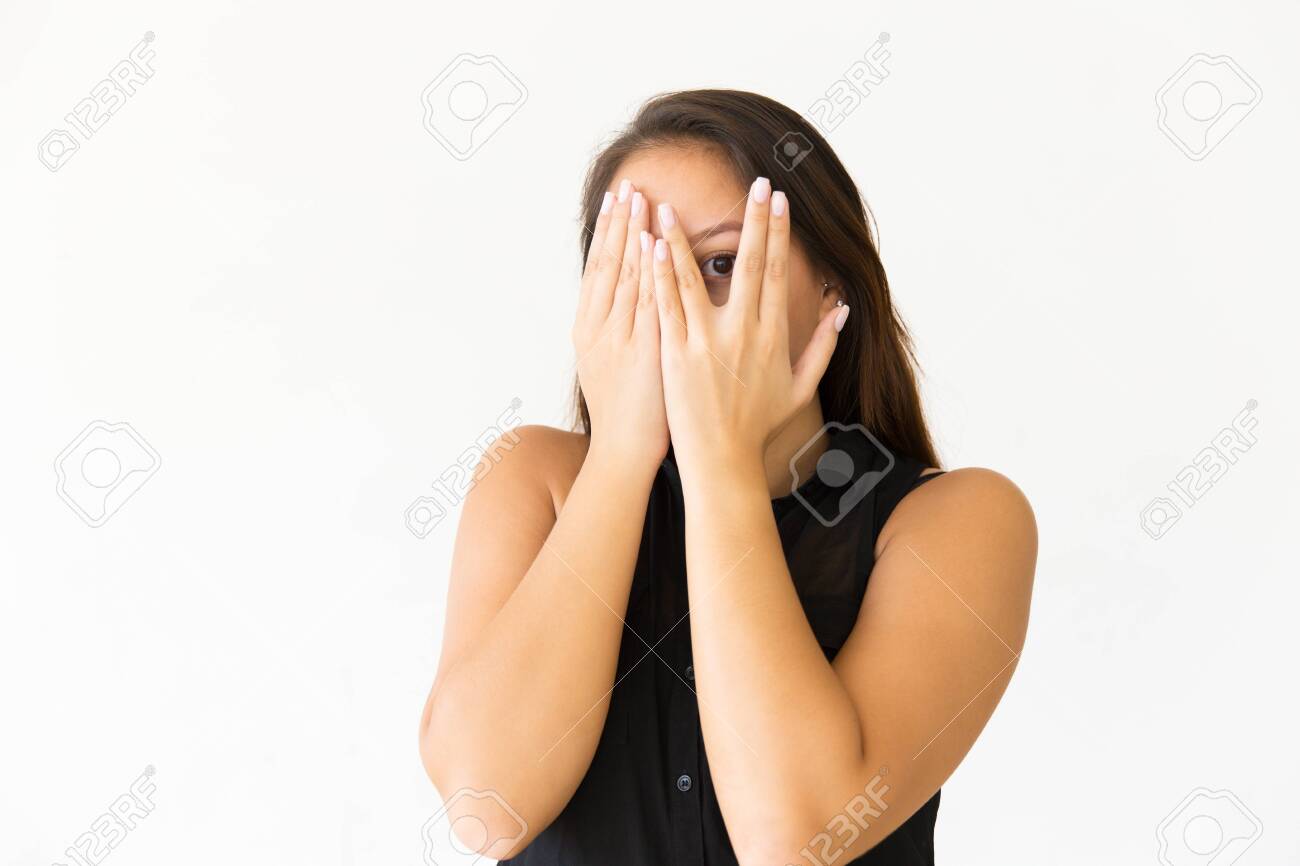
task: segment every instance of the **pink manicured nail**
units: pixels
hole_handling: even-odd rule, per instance
[[[658,214],[662,229],[666,230],[671,228],[676,224],[675,214],[670,204],[665,203],[658,206]]]
[[[643,204],[643,195],[639,192],[635,192],[632,197],[631,215],[636,216],[640,214]]]
[[[752,185],[750,193],[753,200],[758,203],[764,203],[768,200],[771,189],[770,183],[768,179],[764,177],[757,177]]]
[[[651,234],[643,229],[640,233],[640,241],[642,252],[649,252],[651,245]]]
[[[608,213],[612,207],[613,201],[613,196],[611,192],[606,191],[603,198],[600,213],[603,215]]]
[[[668,256],[668,246],[665,240],[660,238],[655,240],[655,258],[661,261],[666,260]]]
[[[630,180],[625,179],[621,181],[618,190],[618,201],[621,203],[626,201],[631,188]]]
[[[839,310],[834,321],[835,330],[838,332],[842,331],[851,309],[847,306],[842,306]]]
[[[787,201],[784,193],[780,191],[772,192],[771,205],[771,213],[776,216],[781,216],[785,213]]]

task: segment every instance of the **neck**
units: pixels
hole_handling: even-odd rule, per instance
[[[815,473],[817,462],[826,449],[826,435],[818,435],[824,426],[824,422],[819,399],[815,398],[812,402],[789,421],[769,443],[764,454],[764,465],[770,495],[773,499],[792,493],[794,478],[790,465],[792,457],[803,449],[795,463],[800,482],[805,481]]]

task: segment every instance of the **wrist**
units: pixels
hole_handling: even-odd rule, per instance
[[[762,450],[720,443],[713,447],[688,449],[676,452],[676,461],[681,474],[684,493],[691,498],[706,496],[711,498],[736,496],[747,497],[760,495],[765,499],[769,498],[767,476]]]
[[[589,438],[588,450],[583,463],[583,471],[594,471],[599,477],[613,480],[619,483],[629,485],[634,489],[644,486],[648,490],[663,460],[663,454],[656,455],[651,448],[634,448],[593,436]]]

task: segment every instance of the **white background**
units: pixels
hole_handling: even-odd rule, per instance
[[[113,851],[113,863],[420,863],[422,824],[438,804],[417,757],[416,724],[436,662],[455,515],[421,541],[405,529],[402,512],[518,397],[525,423],[563,424],[573,360],[567,334],[576,294],[576,200],[586,160],[643,99],[660,90],[712,86],[755,90],[803,111],[887,30],[889,76],[829,138],[874,207],[894,294],[918,341],[927,404],[946,466],[992,466],[1018,482],[1037,509],[1041,547],[1030,632],[1019,673],[981,740],[945,788],[936,838],[941,863],[1157,863],[1157,825],[1196,787],[1231,790],[1265,827],[1240,864],[1296,862],[1296,607],[1297,277],[1300,12],[1293,3],[913,4],[521,4],[54,3],[6,2],[0,10],[0,261],[4,447],[0,452],[0,727],[0,864],[51,864],[151,764],[158,808]],[[469,161],[456,161],[422,126],[421,91],[461,52],[495,56],[527,86],[528,100]],[[129,423],[161,455],[161,469],[101,528],[89,528],[55,492],[54,458],[94,420]],[[1262,102],[1202,161],[1189,160],[1157,127],[1155,92],[1196,52],[1231,56],[1264,92]],[[1258,441],[1158,542],[1141,529],[1138,513],[1253,399]],[[151,30],[156,73],[55,173],[38,159],[37,144]]]

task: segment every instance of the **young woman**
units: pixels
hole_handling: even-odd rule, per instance
[[[573,338],[578,360],[580,433],[532,426],[467,498],[457,537],[441,660],[421,725],[421,755],[465,846],[515,864],[614,865],[931,863],[939,790],[985,727],[1015,668],[1026,630],[1036,552],[1036,528],[1028,502],[1009,480],[985,468],[939,472],[917,392],[909,340],[893,306],[859,191],[824,139],[795,112],[755,93],[709,90],[655,97],[593,163],[585,188],[582,281]]]

